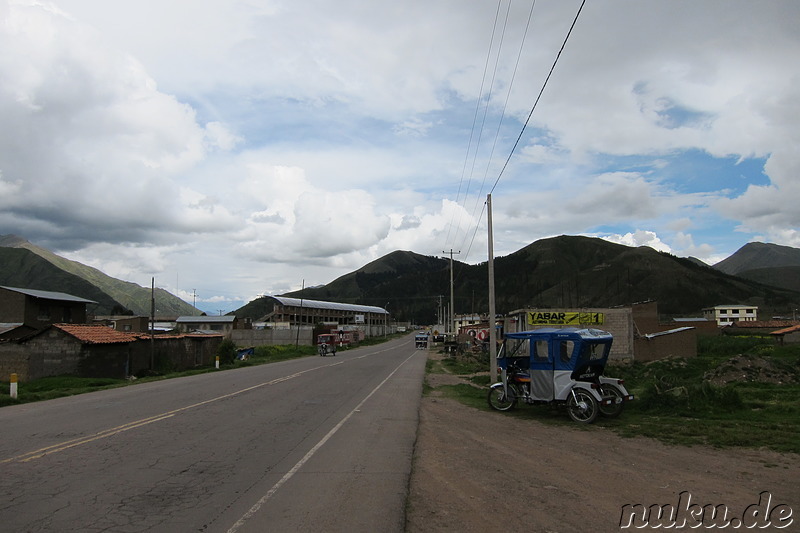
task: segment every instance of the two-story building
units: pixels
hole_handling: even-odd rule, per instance
[[[757,319],[758,306],[748,305],[730,304],[732,305],[720,305],[702,309],[704,318],[715,321],[719,327],[731,325],[737,322],[756,321]]]
[[[86,304],[93,304],[97,302],[65,293],[31,289],[0,286],[0,339],[10,339],[19,338],[41,330],[55,323],[80,324],[87,322]]]

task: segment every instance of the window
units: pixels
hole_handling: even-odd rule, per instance
[[[583,359],[595,360],[603,358],[605,351],[606,345],[602,344],[594,343],[585,343],[583,349]]]
[[[538,340],[534,345],[534,360],[538,362],[544,362],[548,361],[549,357],[548,352],[549,348],[549,344],[547,340]]]
[[[574,348],[574,341],[561,341],[559,348],[560,358],[563,363],[569,362]]]

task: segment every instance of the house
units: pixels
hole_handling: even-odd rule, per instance
[[[800,343],[800,325],[795,324],[789,327],[784,328],[770,333],[777,341],[778,344],[782,346],[786,344],[795,344]]]
[[[225,336],[230,336],[231,331],[237,328],[238,324],[238,319],[233,315],[226,315],[222,316],[179,316],[175,322],[180,333],[204,332],[221,334]]]
[[[22,288],[0,286],[0,339],[7,339],[20,338],[45,328],[54,323],[73,323],[78,324],[86,322],[86,304],[92,304],[97,302],[68,294],[64,293]]]
[[[85,377],[107,377],[121,379],[134,375],[143,375],[153,370],[182,370],[211,364],[224,336],[218,334],[152,335],[121,332],[108,326],[96,324],[54,324],[26,338],[0,342],[0,376],[7,376],[13,373],[17,374],[21,382],[56,375],[73,375]]]
[[[703,313],[704,317],[710,320],[714,320],[718,326],[727,326],[738,322],[753,321],[757,321],[757,315],[758,307],[750,305],[731,304],[729,305],[719,305],[703,309]]]

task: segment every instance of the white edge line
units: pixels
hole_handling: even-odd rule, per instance
[[[409,360],[417,354],[415,352],[402,362],[379,384],[351,411],[339,422],[314,446],[276,483],[235,523],[228,529],[227,533],[236,533],[247,521],[253,517],[274,494],[314,455],[362,406],[372,396]]]

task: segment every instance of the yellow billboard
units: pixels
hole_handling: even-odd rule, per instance
[[[562,312],[542,311],[528,312],[528,325],[571,325],[575,326],[584,325],[602,325],[604,322],[604,314],[597,312]]]

